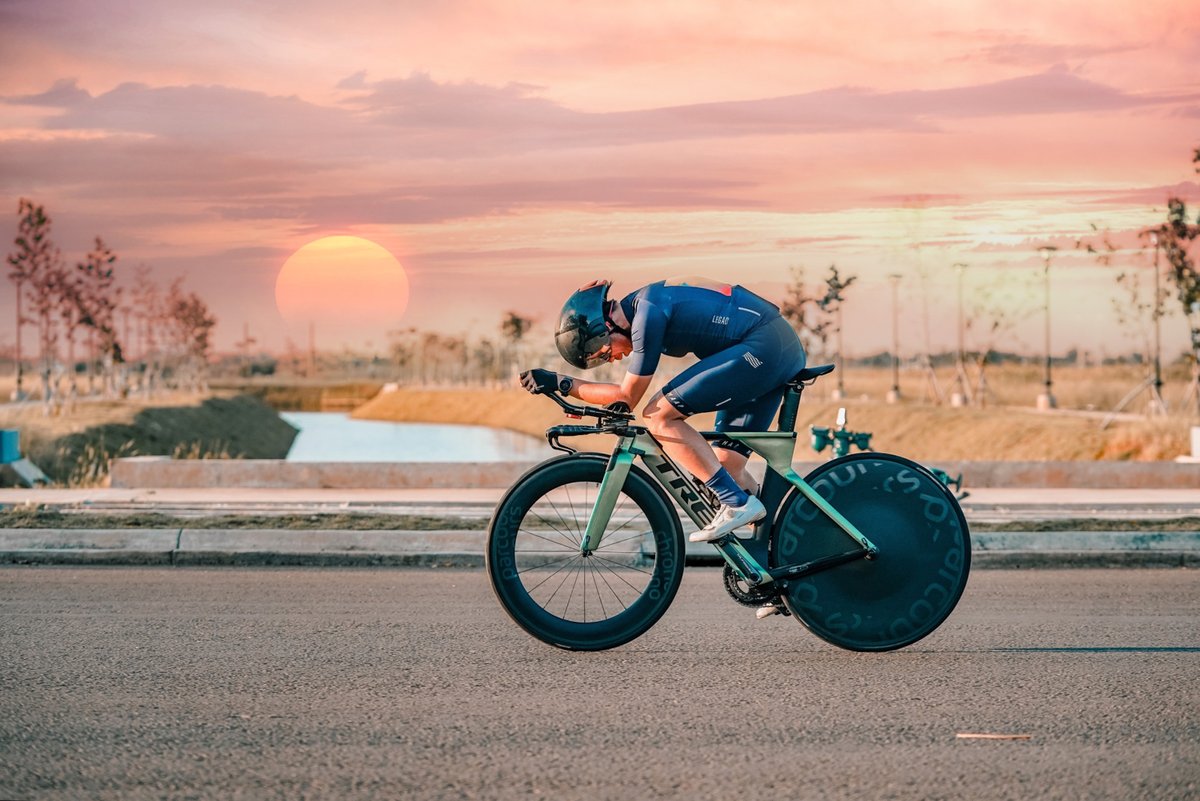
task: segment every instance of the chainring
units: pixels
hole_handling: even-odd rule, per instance
[[[726,564],[723,571],[723,584],[728,594],[739,604],[750,607],[760,607],[766,604],[773,603],[777,604],[781,603],[777,588],[756,588],[747,586],[745,582],[733,569],[730,565]]]

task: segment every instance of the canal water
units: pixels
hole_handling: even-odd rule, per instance
[[[538,461],[554,454],[545,440],[514,432],[482,426],[392,422],[351,419],[348,414],[323,412],[282,412],[279,416],[300,431],[286,457],[289,462],[450,462]]]

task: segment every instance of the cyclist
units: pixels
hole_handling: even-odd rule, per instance
[[[689,276],[652,283],[617,300],[609,299],[610,281],[594,280],[573,293],[564,304],[555,339],[559,352],[567,362],[582,370],[627,358],[627,373],[620,384],[594,382],[538,368],[521,373],[521,384],[533,394],[556,391],[594,405],[624,403],[633,409],[646,393],[663,354],[676,357],[691,353],[700,360],[674,377],[650,397],[642,412],[649,428],[671,458],[710,487],[722,504],[711,523],[689,536],[692,542],[710,542],[762,518],[766,514],[745,468],[751,449],[727,437],[709,444],[686,420],[695,413],[717,411],[715,428],[718,432],[767,431],[780,405],[785,383],[805,366],[806,356],[795,332],[774,305],[742,287]]]

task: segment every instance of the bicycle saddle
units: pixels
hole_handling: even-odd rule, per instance
[[[835,369],[836,364],[826,364],[813,367],[806,367],[800,371],[792,378],[786,382],[789,387],[796,388],[800,388],[809,382],[829,373]]]

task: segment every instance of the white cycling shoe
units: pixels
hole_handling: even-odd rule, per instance
[[[689,537],[689,542],[712,542],[720,539],[734,530],[762,519],[766,513],[765,507],[757,497],[750,495],[747,503],[739,507],[721,506],[713,520],[704,528],[692,533]]]

